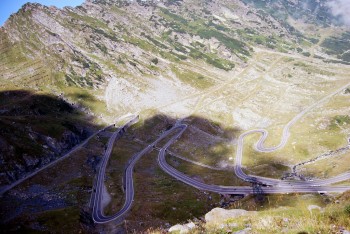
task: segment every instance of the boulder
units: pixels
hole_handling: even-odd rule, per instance
[[[239,217],[257,213],[254,211],[248,211],[241,209],[235,209],[227,210],[220,208],[215,208],[213,209],[205,215],[205,220],[208,225],[218,225],[227,223],[228,218],[229,219],[233,219]]]
[[[170,227],[168,231],[171,232],[187,233],[189,231],[188,227],[184,226],[186,225],[177,224],[175,225],[171,227]]]
[[[179,232],[180,234],[184,233],[188,233],[191,229],[195,228],[197,226],[192,222],[188,223],[183,225],[179,224],[173,226],[169,228],[169,232]]]
[[[244,229],[236,232],[233,234],[246,234],[250,233],[251,229],[252,228],[246,228]]]

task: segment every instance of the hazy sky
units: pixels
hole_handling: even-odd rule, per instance
[[[330,6],[332,11],[333,15],[338,16],[340,16],[346,25],[350,26],[350,0],[332,0],[328,2],[328,6]]]
[[[50,6],[53,5],[61,8],[65,6],[76,6],[81,4],[85,1],[83,0],[33,0],[35,1],[27,0],[0,0],[0,26],[2,26],[7,19],[8,19],[11,14],[17,12],[21,7],[23,5],[28,2],[35,2],[40,3],[44,5]]]

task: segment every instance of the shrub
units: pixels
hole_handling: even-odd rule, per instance
[[[346,208],[344,209],[345,213],[348,213],[346,214],[350,215],[350,204],[344,207]]]
[[[152,63],[157,64],[158,64],[159,60],[158,62],[158,58],[155,58],[151,60]]]

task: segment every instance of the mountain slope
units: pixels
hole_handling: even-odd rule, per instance
[[[78,110],[63,100],[51,96],[20,90],[15,91],[0,92],[0,160],[2,165],[0,173],[0,186],[2,187],[10,184],[24,177],[33,171],[48,164],[61,156],[76,145],[88,137],[96,128],[89,118],[85,116]]]
[[[87,1],[81,7],[60,9],[33,4],[27,4],[16,14],[12,16],[1,30],[2,83],[6,84],[4,88],[17,86],[34,89],[44,89],[57,94],[63,92],[66,97],[77,100],[72,94],[78,90],[95,96],[94,104],[89,103],[91,111],[108,115],[108,111],[121,112],[134,111],[139,108],[131,99],[138,97],[137,101],[150,108],[157,107],[171,103],[188,93],[200,92],[233,76],[235,72],[246,66],[254,51],[255,46],[263,47],[283,52],[294,51],[308,55],[311,47],[319,39],[304,36],[288,23],[288,16],[297,11],[304,16],[308,16],[306,22],[316,20],[305,11],[299,12],[300,5],[295,6],[287,1],[267,2],[263,8],[255,8],[240,1],[229,2],[221,1],[164,1],[160,2],[96,1]],[[275,8],[269,6],[280,6],[275,12],[284,16],[282,19],[268,13]],[[312,2],[313,7],[319,9],[317,5],[324,4]],[[162,86],[171,88],[162,92]]]
[[[36,4],[26,4],[0,28],[0,163],[6,166],[0,173],[1,183],[8,184],[56,159],[70,148],[79,143],[97,128],[96,124],[113,124],[118,117],[130,112],[140,114],[141,121],[130,129],[116,144],[106,171],[106,189],[112,199],[104,212],[111,214],[119,210],[123,200],[122,174],[129,159],[168,129],[180,122],[188,124],[187,130],[169,149],[168,162],[178,170],[208,184],[233,185],[248,185],[232,173],[238,135],[246,131],[259,128],[268,131],[267,146],[279,145],[283,129],[290,121],[309,107],[318,103],[290,128],[290,137],[285,147],[271,153],[256,152],[254,148],[258,135],[246,137],[244,144],[243,169],[249,174],[280,179],[311,179],[328,178],[348,171],[350,123],[349,111],[350,83],[349,28],[341,24],[338,17],[333,17],[327,0],[204,0],[164,0],[160,1],[88,0],[80,6],[60,9]],[[136,197],[124,227],[112,224],[94,225],[90,215],[95,174],[111,133],[107,131],[100,134],[70,158],[60,162],[6,193],[1,202],[1,225],[14,232],[24,230],[91,232],[145,231],[153,227],[165,227],[191,219],[195,220],[215,206],[224,206],[235,200],[232,206],[257,211],[261,205],[249,196],[242,201],[240,196],[228,197],[205,193],[183,184],[164,173],[157,166],[157,151],[146,155],[135,168]],[[274,200],[273,206],[291,206],[290,211],[301,208],[295,202],[298,194],[278,196],[268,196],[266,201]],[[333,198],[316,194],[303,196],[299,199],[325,206]],[[341,87],[346,87],[322,102],[318,102]],[[341,213],[339,224],[343,225],[345,213]],[[348,204],[347,198],[337,208]],[[239,220],[240,227],[244,227],[245,220]],[[279,215],[280,210],[273,210],[274,214]],[[296,231],[306,231],[293,227]]]

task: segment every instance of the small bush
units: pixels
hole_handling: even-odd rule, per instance
[[[337,124],[342,125],[349,124],[350,122],[350,117],[346,115],[337,115],[334,119]]]
[[[349,215],[350,215],[350,204],[346,206],[344,210],[346,214],[347,213]]]
[[[303,52],[302,54],[307,57],[310,57],[312,55],[308,52]]]
[[[154,64],[158,64],[159,60],[158,62],[158,58],[155,58],[150,61]]]

